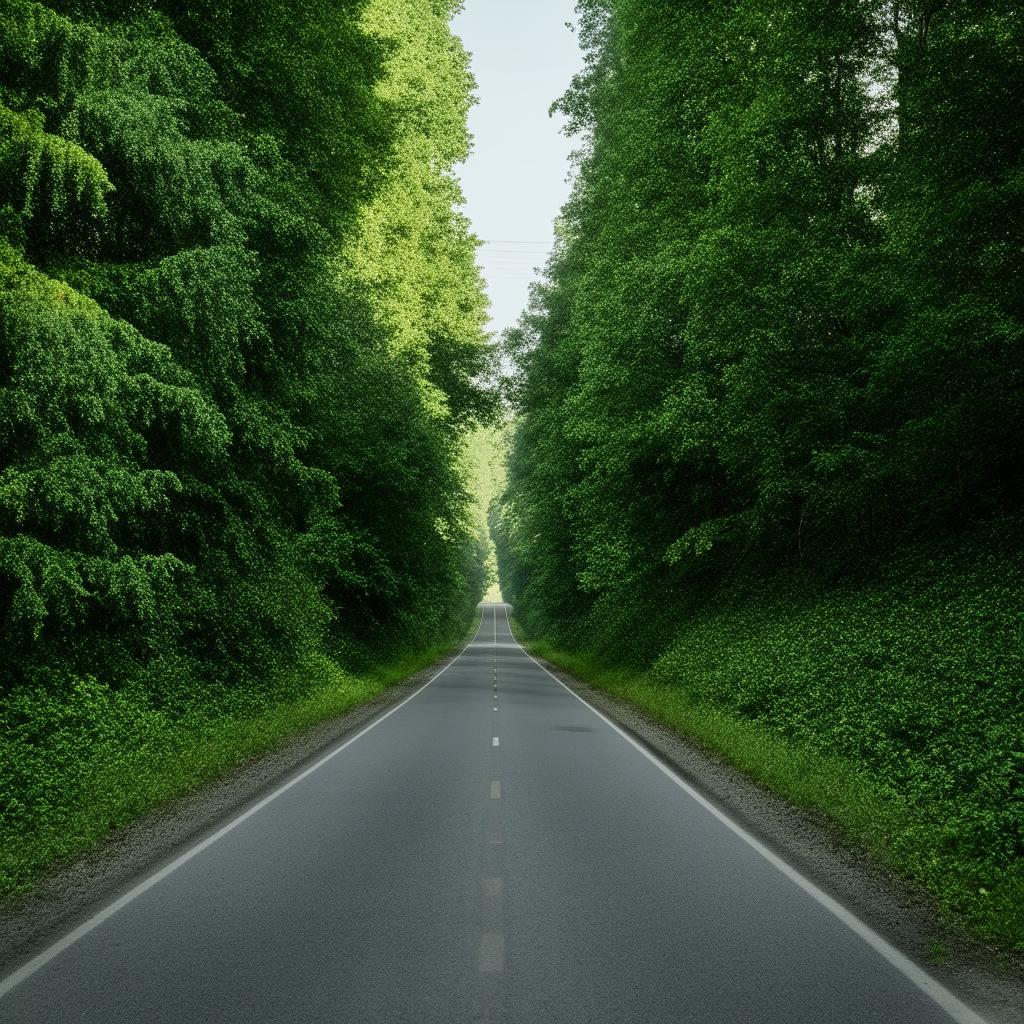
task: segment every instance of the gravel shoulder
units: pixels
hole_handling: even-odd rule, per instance
[[[961,998],[994,1024],[1024,1024],[1024,961],[953,932],[937,918],[930,896],[880,866],[864,853],[851,848],[821,816],[799,808],[751,781],[747,776],[639,711],[632,705],[583,682],[541,658],[536,658],[550,673],[633,736],[709,800]],[[940,960],[932,954],[938,944],[944,951]]]

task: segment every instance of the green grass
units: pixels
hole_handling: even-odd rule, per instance
[[[725,596],[683,621],[648,669],[622,668],[584,651],[564,651],[537,639],[530,650],[595,686],[626,701],[800,807],[822,814],[850,844],[929,891],[943,920],[953,928],[1017,954],[1024,952],[1024,709],[1020,698],[1024,637],[1021,603],[1024,557],[983,540],[958,552],[911,552],[880,580],[841,583],[817,592],[773,583],[762,591]]]
[[[405,656],[363,675],[348,674],[327,658],[318,658],[300,670],[311,685],[281,687],[293,696],[279,701],[271,694],[255,702],[250,695],[221,703],[215,712],[198,705],[179,716],[153,708],[144,693],[112,689],[93,679],[74,680],[65,694],[23,693],[0,709],[0,897],[27,890],[42,873],[90,850],[113,830],[178,797],[194,791],[314,725],[352,710],[451,651],[450,643]],[[465,637],[469,640],[478,628],[479,614]]]

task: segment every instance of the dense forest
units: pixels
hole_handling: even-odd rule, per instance
[[[581,0],[579,29],[587,64],[557,105],[580,142],[574,191],[559,224],[559,245],[518,326],[505,337],[517,420],[504,499],[492,509],[504,592],[527,635],[660,716],[705,737],[731,756],[771,783],[771,766],[743,756],[743,735],[832,759],[835,792],[859,779],[890,808],[888,826],[846,820],[855,834],[937,892],[948,912],[1024,949],[1024,752],[1021,531],[1024,341],[1024,16],[1010,0],[838,0],[792,3]]]
[[[485,541],[469,490],[467,441],[496,412],[482,283],[453,168],[468,154],[467,116],[473,89],[466,53],[448,28],[456,0],[341,0],[337,3],[98,0],[0,2],[0,748],[0,884],[17,885],[53,856],[72,853],[148,803],[197,780],[176,768],[207,740],[224,748],[196,769],[200,776],[273,737],[265,728],[235,750],[225,734],[332,678],[340,691],[359,674],[460,638],[485,587]]]

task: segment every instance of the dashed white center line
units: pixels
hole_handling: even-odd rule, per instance
[[[493,800],[501,799],[501,785],[500,781],[492,781],[490,785],[490,798]]]
[[[498,736],[494,736],[492,740],[492,746],[497,748],[500,744]]]
[[[481,935],[479,958],[479,969],[481,973],[501,973],[504,968],[505,953],[504,949],[505,945],[504,935],[499,933],[485,933]]]

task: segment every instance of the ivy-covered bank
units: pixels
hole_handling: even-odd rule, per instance
[[[456,0],[340,0],[329,4],[100,0],[6,0],[0,7],[0,844],[0,892],[22,884],[53,855],[70,856],[126,817],[269,743],[275,735],[369,695],[380,663],[414,662],[460,637],[485,586],[483,546],[464,468],[468,433],[494,413],[483,293],[453,168],[468,152],[466,121],[472,86],[466,54],[448,29]]]

